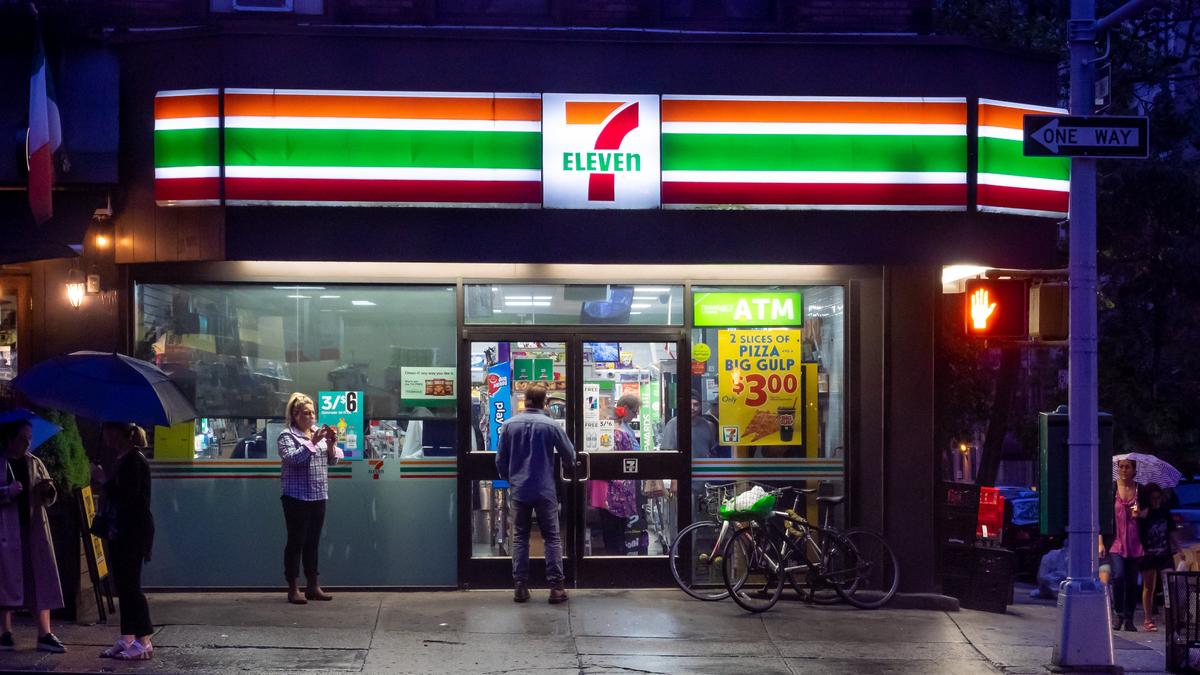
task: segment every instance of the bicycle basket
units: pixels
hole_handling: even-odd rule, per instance
[[[723,503],[720,510],[720,517],[735,521],[762,520],[769,515],[776,503],[777,499],[776,495],[764,492],[758,487]]]
[[[701,499],[701,511],[711,516],[717,517],[721,515],[723,506],[725,503],[733,498],[733,484],[727,484],[723,485],[705,485],[705,494]]]

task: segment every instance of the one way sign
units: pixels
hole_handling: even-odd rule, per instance
[[[1143,158],[1148,157],[1148,119],[1144,117],[1080,116],[1024,115],[1024,156]]]

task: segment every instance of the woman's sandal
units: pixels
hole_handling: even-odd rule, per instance
[[[1157,628],[1153,621],[1146,619],[1143,623],[1143,629],[1148,632],[1157,632]]]

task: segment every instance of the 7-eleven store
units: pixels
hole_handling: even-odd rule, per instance
[[[848,498],[831,516],[885,532],[901,559],[903,591],[937,591],[935,482],[940,471],[934,424],[941,268],[954,263],[1033,268],[1052,264],[1057,223],[1067,211],[1067,164],[1021,156],[1021,115],[1054,103],[1054,64],[959,43],[900,38],[836,44],[779,38],[746,45],[700,36],[652,38],[622,33],[569,42],[558,33],[464,39],[417,32],[402,39],[204,37],[180,41],[134,41],[123,46],[122,130],[130,150],[126,206],[116,219],[118,260],[127,269],[129,348],[171,371],[203,416],[195,426],[160,432],[154,458],[159,539],[146,584],[163,587],[279,586],[283,528],[274,445],[289,392],[356,394],[355,409],[327,410],[355,459],[333,468],[321,573],[332,587],[507,586],[511,540],[506,488],[493,466],[496,426],[522,406],[523,390],[539,380],[550,389],[549,410],[585,454],[578,475],[566,474],[560,488],[568,574],[577,587],[668,585],[665,547],[680,528],[700,517],[705,484],[755,481],[806,486]],[[614,416],[618,399],[638,397],[632,448]],[[729,344],[765,335],[784,349],[731,352]],[[801,506],[816,518],[823,510],[812,499]]]

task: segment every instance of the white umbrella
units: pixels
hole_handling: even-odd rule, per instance
[[[1135,482],[1142,485],[1153,483],[1163,488],[1170,488],[1178,485],[1182,477],[1181,472],[1167,462],[1152,455],[1140,453],[1127,453],[1113,456],[1112,461],[1114,480],[1118,478],[1117,462],[1123,460],[1130,460],[1136,462]]]

